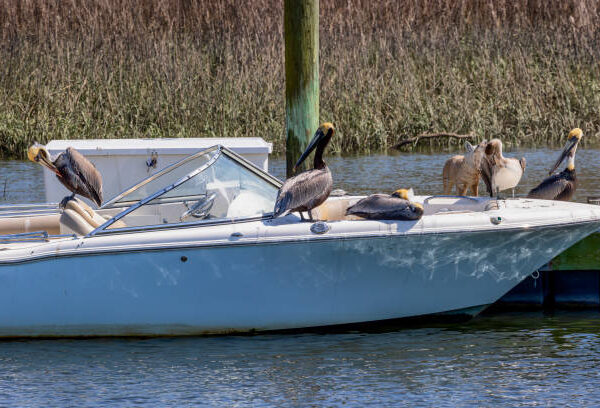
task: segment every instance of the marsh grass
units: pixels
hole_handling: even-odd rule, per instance
[[[34,141],[45,142],[52,139],[167,137],[260,136],[274,143],[275,153],[284,151],[284,92],[282,0],[234,1],[138,0],[0,0],[0,157],[24,157],[25,148]],[[493,1],[457,0],[361,1],[321,0],[320,34],[321,118],[336,122],[339,136],[332,140],[336,152],[363,152],[388,149],[401,139],[425,132],[445,131],[476,134],[481,138],[500,137],[512,145],[553,145],[559,143],[571,127],[582,126],[588,143],[597,139],[600,131],[599,3],[589,0],[553,2],[542,0]],[[428,148],[456,146],[454,141],[441,140],[425,143]]]

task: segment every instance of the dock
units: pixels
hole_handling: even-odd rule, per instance
[[[571,247],[552,260],[549,264],[532,274],[511,290],[490,308],[492,312],[497,311],[535,309],[540,310],[600,308],[600,232],[597,232]]]

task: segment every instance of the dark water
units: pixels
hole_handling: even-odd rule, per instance
[[[67,340],[47,340],[0,342],[0,406],[301,406],[523,406],[598,406],[600,400],[600,314],[596,311],[561,313],[550,316],[536,313],[483,316],[464,324],[407,328],[377,333],[274,335],[242,337]],[[413,187],[418,194],[441,193],[441,167],[449,154],[397,154],[350,158],[330,157],[327,161],[333,171],[336,187],[355,193],[389,192],[401,187]],[[40,202],[44,196],[41,167],[27,162],[0,162],[0,198],[5,202]],[[528,167],[518,194],[523,194],[541,180],[557,155],[557,150],[530,150],[506,154],[527,157]],[[579,201],[599,193],[596,188],[600,150],[580,150],[577,154],[577,166],[581,182],[577,195]],[[283,159],[271,159],[271,172],[283,179]]]
[[[546,316],[539,314],[506,315],[474,319],[469,324],[407,329],[377,333],[274,335],[235,337],[154,339],[47,340],[8,342],[0,343],[0,405],[5,406],[277,406],[439,406],[597,406],[600,402],[600,327],[599,313],[575,313]]]

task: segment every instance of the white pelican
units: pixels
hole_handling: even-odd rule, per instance
[[[508,158],[503,156],[502,151],[502,141],[496,138],[489,141],[485,150],[486,155],[481,164],[481,175],[491,198],[494,194],[498,195],[499,191],[503,191],[509,189],[514,189],[520,181],[526,167],[526,161],[524,157],[519,160],[514,158]]]

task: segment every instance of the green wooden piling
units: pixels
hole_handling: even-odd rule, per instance
[[[551,268],[558,271],[581,270],[600,270],[600,233],[596,232],[577,243],[563,252],[551,261]]]
[[[285,67],[286,77],[286,152],[287,176],[291,177],[294,165],[306,147],[311,137],[319,126],[319,0],[284,0]],[[310,163],[308,159],[298,171],[304,170]]]

